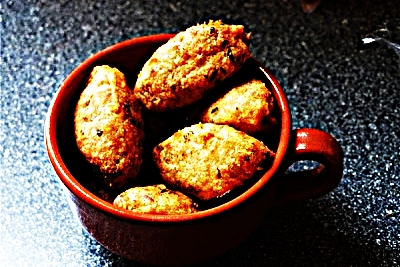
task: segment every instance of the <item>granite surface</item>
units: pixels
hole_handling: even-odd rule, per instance
[[[95,52],[111,44],[136,36],[160,32],[173,32],[209,17],[220,17],[244,23],[253,33],[253,55],[265,63],[280,80],[287,94],[293,114],[293,128],[312,127],[324,130],[334,135],[342,145],[345,153],[345,169],[342,183],[332,192],[318,199],[288,204],[273,210],[254,235],[241,245],[225,255],[199,266],[399,266],[400,261],[400,59],[394,48],[383,42],[361,45],[360,38],[364,33],[374,32],[394,43],[399,41],[399,20],[400,2],[396,0],[382,1],[323,1],[314,12],[307,14],[301,10],[299,2],[292,0],[247,1],[231,0],[180,1],[72,0],[65,1],[27,0],[6,0],[0,2],[0,258],[0,266],[144,266],[138,263],[131,262],[109,252],[83,230],[73,216],[57,178],[47,158],[43,140],[43,122],[50,102],[61,82],[80,62]],[[298,164],[297,168],[308,167],[304,164]]]

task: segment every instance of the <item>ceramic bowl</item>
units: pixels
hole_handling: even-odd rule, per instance
[[[331,191],[340,183],[343,172],[343,152],[337,140],[327,133],[313,129],[292,129],[290,109],[283,90],[277,80],[266,67],[253,58],[246,64],[256,76],[263,80],[271,90],[275,99],[279,118],[278,134],[275,143],[276,156],[270,168],[239,194],[223,202],[193,214],[183,215],[153,215],[139,214],[115,207],[104,197],[93,190],[86,177],[92,176],[76,147],[73,131],[73,112],[79,96],[84,88],[88,76],[94,66],[104,64],[118,67],[125,75],[132,85],[144,63],[158,47],[168,41],[173,35],[168,33],[135,38],[113,45],[99,52],[82,62],[65,80],[60,86],[49,108],[45,124],[45,142],[49,159],[59,180],[63,185],[72,210],[84,228],[104,247],[117,254],[135,261],[156,265],[181,265],[195,263],[213,258],[229,250],[245,240],[260,224],[266,217],[270,208],[288,201],[304,200],[321,196]],[[316,168],[307,171],[287,173],[287,169],[298,160],[311,160],[320,163]]]

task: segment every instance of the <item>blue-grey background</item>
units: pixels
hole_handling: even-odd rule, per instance
[[[382,42],[365,46],[361,45],[360,38],[364,33],[373,32],[393,42],[400,42],[400,2],[396,0],[380,1],[343,1],[323,0],[314,12],[305,14],[297,0],[242,1],[238,0],[220,1],[213,0],[177,1],[78,0],[58,1],[36,0],[1,0],[0,5],[0,243],[0,266],[144,266],[119,257],[104,249],[82,229],[71,213],[60,185],[48,161],[43,142],[43,123],[49,103],[63,79],[85,58],[108,45],[137,36],[151,33],[176,31],[207,17],[217,16],[242,22],[253,32],[253,55],[265,63],[282,82],[292,108],[294,128],[313,127],[330,132],[340,141],[345,153],[345,169],[343,181],[332,193],[318,199],[290,204],[274,209],[255,234],[234,250],[202,266],[400,266],[400,148],[400,58],[390,46]]]

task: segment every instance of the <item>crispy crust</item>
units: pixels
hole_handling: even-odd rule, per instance
[[[254,79],[233,88],[226,93],[204,110],[200,118],[203,123],[212,123],[229,125],[248,134],[258,134],[262,132],[266,132],[277,123],[273,115],[273,98],[272,94],[262,81]]]
[[[201,123],[185,128],[177,132],[169,138],[154,148],[153,155],[155,161],[160,170],[161,176],[165,182],[179,189],[186,194],[192,195],[201,200],[209,200],[223,195],[231,190],[240,186],[248,179],[252,177],[256,171],[261,170],[264,163],[274,157],[274,153],[270,150],[260,141],[244,133],[226,125],[219,125],[208,123],[204,124]]]
[[[76,107],[74,121],[76,142],[80,151],[85,157],[95,168],[102,178],[102,182],[114,188],[118,188],[124,185],[129,179],[133,179],[138,173],[142,160],[142,142],[144,137],[143,122],[140,105],[133,96],[132,91],[127,85],[123,74],[118,69],[107,66],[98,66],[93,69],[90,75],[87,86],[82,93]]]
[[[117,196],[113,203],[118,207],[124,209],[140,213],[153,214],[175,215],[184,214],[188,214],[196,212],[196,204],[187,196],[180,192],[167,189],[165,185],[159,184],[150,186],[130,188]]]
[[[244,33],[244,27],[240,25],[227,25],[219,21],[211,21],[207,23],[193,26],[184,31],[179,33],[158,49],[146,63],[138,76],[134,91],[137,98],[150,110],[159,112],[188,105],[202,98],[204,94],[215,86],[219,82],[235,73],[251,55],[248,44],[252,35]]]

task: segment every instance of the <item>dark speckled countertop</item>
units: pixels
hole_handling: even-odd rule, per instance
[[[272,210],[257,232],[244,243],[228,253],[200,266],[400,266],[400,58],[390,46],[382,42],[365,47],[360,45],[360,36],[368,31],[383,34],[393,42],[400,41],[395,25],[399,25],[400,2],[396,0],[382,1],[343,1],[323,0],[314,12],[307,14],[302,11],[299,3],[293,0],[245,1],[173,1],[79,0],[57,1],[35,0],[6,0],[0,2],[0,247],[0,266],[144,266],[119,257],[106,250],[82,229],[70,210],[66,198],[47,158],[43,140],[43,123],[49,104],[59,85],[74,67],[91,54],[111,44],[137,36],[151,33],[175,31],[209,16],[217,16],[243,22],[253,33],[253,55],[265,63],[280,80],[287,94],[293,113],[293,128],[312,127],[324,130],[334,135],[342,145],[345,153],[345,168],[343,181],[332,193],[318,199],[289,204]]]

